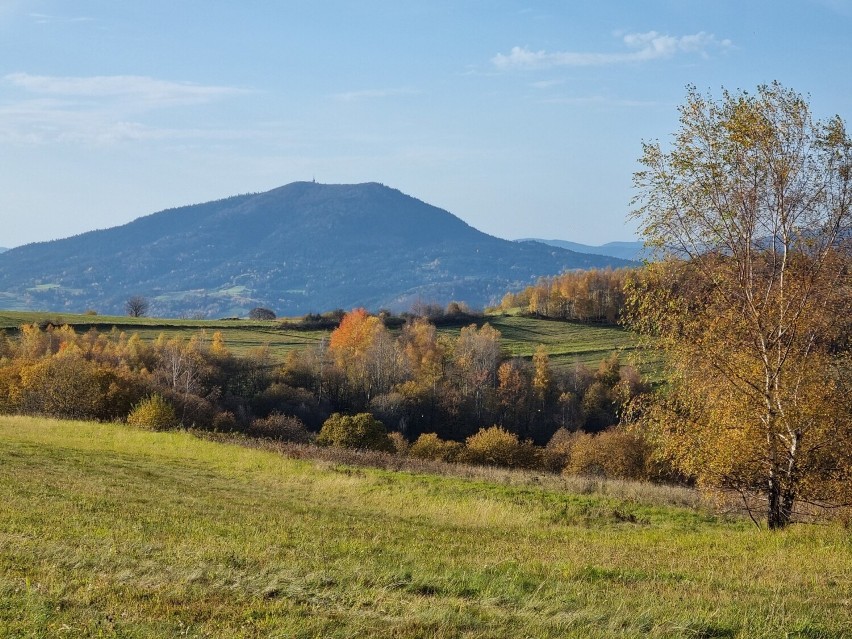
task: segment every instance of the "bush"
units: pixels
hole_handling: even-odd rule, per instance
[[[449,462],[455,461],[459,456],[463,446],[458,442],[447,440],[443,440],[434,433],[428,433],[426,434],[421,434],[415,442],[409,447],[408,455],[415,458]]]
[[[411,445],[402,433],[393,430],[388,436],[392,443],[394,448],[394,452],[399,455],[407,455]]]
[[[491,465],[524,468],[533,468],[539,465],[539,455],[534,445],[530,442],[520,442],[518,436],[498,426],[493,426],[486,429],[481,429],[474,435],[467,438],[461,460],[474,464]]]
[[[261,307],[257,307],[249,310],[249,318],[253,320],[275,320],[276,316],[275,312],[269,309]]]
[[[366,449],[393,452],[394,447],[383,424],[370,413],[359,413],[353,416],[335,413],[325,421],[316,440],[320,445],[344,448]]]
[[[559,428],[553,435],[548,443],[542,452],[542,464],[545,469],[555,472],[560,472],[566,467],[570,460],[571,452],[574,443],[579,435],[578,433],[570,431],[565,428]]]
[[[159,394],[154,394],[144,399],[138,404],[133,409],[127,417],[127,424],[142,428],[154,430],[164,430],[177,427],[178,423],[173,406],[168,402]]]
[[[305,427],[302,421],[294,416],[272,413],[268,417],[252,421],[249,431],[250,435],[298,443],[310,443],[313,439],[313,435]]]
[[[103,394],[100,387],[95,365],[79,356],[70,353],[44,359],[21,369],[19,390],[20,410],[25,414],[34,414],[67,419],[94,419],[98,417],[103,403]]]
[[[232,432],[238,429],[237,421],[233,413],[229,411],[224,411],[216,414],[211,425],[212,429],[217,432]]]
[[[314,424],[318,428],[327,416],[327,412],[317,419],[317,415],[321,413],[317,397],[309,390],[279,382],[274,382],[251,399],[250,405],[253,413],[260,416],[265,416],[277,413],[296,416],[305,423]]]
[[[576,435],[570,448],[570,459],[564,470],[565,474],[602,476],[609,478],[634,479],[648,479],[649,446],[639,435],[618,429],[611,429],[595,435],[585,433]]]

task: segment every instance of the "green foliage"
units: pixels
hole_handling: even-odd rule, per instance
[[[136,405],[127,417],[127,423],[132,426],[152,430],[165,430],[177,427],[179,423],[173,406],[159,394],[153,394]]]
[[[346,415],[335,413],[325,421],[316,440],[319,445],[346,448],[375,450],[392,452],[394,448],[393,442],[389,439],[384,425],[369,413],[359,413],[355,415]]]

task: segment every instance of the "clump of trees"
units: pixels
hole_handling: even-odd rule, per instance
[[[249,312],[249,319],[256,320],[276,320],[276,315],[274,311],[270,309],[263,307],[254,307]]]
[[[540,466],[537,450],[559,429],[601,431],[617,423],[622,409],[646,388],[635,369],[610,356],[595,371],[579,364],[564,370],[552,368],[547,351],[541,346],[531,359],[510,358],[501,350],[500,332],[487,323],[466,325],[456,333],[440,333],[434,324],[422,317],[410,317],[398,331],[389,330],[382,318],[358,309],[344,314],[328,339],[309,349],[291,352],[284,362],[274,360],[267,349],[258,349],[239,358],[230,352],[221,333],[200,333],[190,338],[161,336],[152,342],[118,331],[77,333],[69,327],[50,324],[22,326],[17,340],[0,333],[0,412],[32,414],[75,419],[122,420],[147,428],[191,427],[296,442],[374,448],[407,452],[414,457],[527,467]],[[381,435],[342,437],[356,426],[380,427]]]
[[[558,276],[542,278],[535,284],[517,293],[507,293],[502,300],[500,306],[504,311],[519,307],[526,313],[532,316],[589,323],[615,324],[619,322],[624,308],[625,298],[624,285],[632,269],[612,269],[608,268],[566,272]]]

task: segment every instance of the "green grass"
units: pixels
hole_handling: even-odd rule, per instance
[[[179,336],[188,338],[204,330],[209,336],[215,331],[221,331],[229,348],[238,355],[243,355],[256,348],[268,346],[273,355],[280,358],[290,351],[315,345],[328,335],[328,331],[279,330],[277,321],[239,320],[202,320],[115,316],[34,312],[0,311],[0,330],[15,330],[23,324],[49,322],[58,325],[69,324],[78,332],[84,332],[93,328],[99,331],[108,332],[115,328],[129,334],[138,333],[141,339],[154,341],[161,333],[169,338]]]
[[[779,533],[761,532],[743,521],[715,517],[699,511],[592,494],[581,495],[550,488],[386,471],[291,459],[273,453],[200,440],[187,433],[149,433],[116,426],[0,416],[0,636],[7,637],[476,637],[846,637],[852,630],[852,545],[849,531],[836,526],[796,526]]]
[[[620,351],[623,362],[636,362],[642,372],[654,380],[658,380],[662,363],[659,353],[641,348],[637,337],[620,327],[589,325],[508,315],[490,315],[483,318],[502,333],[503,348],[509,355],[530,358],[540,343],[544,345],[555,369],[566,369],[580,363],[594,368],[613,351]],[[221,331],[228,346],[237,354],[242,355],[255,348],[267,345],[274,356],[281,357],[291,350],[316,345],[330,333],[325,331],[279,330],[277,321],[231,320],[195,320],[51,313],[0,311],[0,329],[13,330],[23,324],[50,321],[56,325],[70,324],[79,332],[95,328],[101,331],[110,331],[113,327],[129,333],[138,333],[142,339],[155,340],[161,333],[169,337],[180,335],[188,337],[203,330],[210,334],[214,331]],[[441,332],[457,335],[461,327],[445,327]]]
[[[567,368],[581,363],[594,368],[613,351],[619,351],[624,362],[636,361],[642,371],[654,375],[662,364],[661,354],[642,348],[636,335],[620,327],[583,324],[508,315],[496,315],[487,318],[490,324],[501,332],[504,348],[513,356],[531,357],[539,344],[543,344],[555,368]]]

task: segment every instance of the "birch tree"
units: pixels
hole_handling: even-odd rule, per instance
[[[828,487],[842,485],[849,475],[852,440],[847,360],[850,307],[850,253],[852,205],[852,144],[840,117],[817,122],[803,96],[776,83],[749,92],[724,93],[718,102],[689,87],[685,104],[680,107],[680,127],[668,149],[657,142],[643,144],[642,169],[633,176],[638,193],[633,214],[647,243],[661,260],[632,282],[628,314],[634,327],[657,336],[668,353],[673,378],[667,395],[659,395],[650,411],[664,448],[679,465],[705,483],[731,488],[764,501],[767,526],[780,529],[791,521],[800,500],[826,504],[838,498]]]

